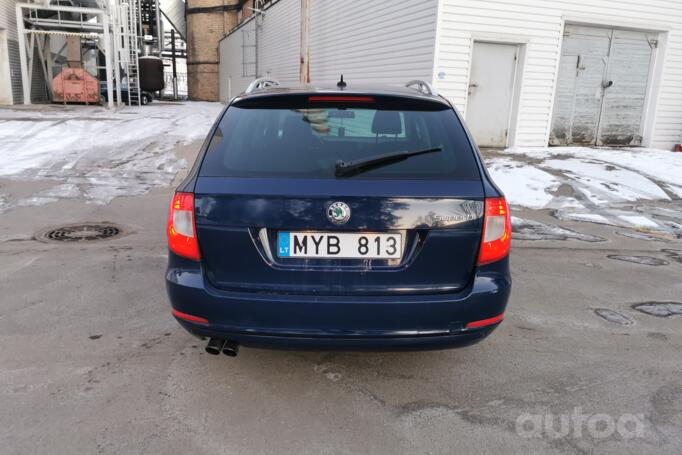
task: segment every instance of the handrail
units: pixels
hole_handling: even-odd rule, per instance
[[[274,79],[263,77],[265,78],[258,78],[251,82],[247,88],[244,93],[251,93],[257,90],[268,87],[276,86],[280,85],[278,81]]]
[[[415,86],[416,90],[429,95],[437,96],[438,94],[434,87],[429,83],[422,80],[412,80],[404,86],[409,87]]]

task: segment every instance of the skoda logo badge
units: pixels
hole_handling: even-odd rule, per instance
[[[327,216],[330,221],[335,224],[339,225],[344,224],[350,219],[351,213],[351,209],[346,203],[337,201],[330,204],[327,210]]]

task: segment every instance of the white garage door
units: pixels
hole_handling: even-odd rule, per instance
[[[641,145],[643,115],[653,50],[657,44],[657,34],[638,31],[570,25],[565,28],[550,139],[551,145]]]

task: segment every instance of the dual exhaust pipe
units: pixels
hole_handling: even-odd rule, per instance
[[[226,355],[230,357],[237,357],[239,350],[239,345],[236,341],[228,340],[217,338],[210,338],[205,348],[206,352],[212,355],[219,355],[221,352]]]

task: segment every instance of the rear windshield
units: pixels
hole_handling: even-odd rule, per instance
[[[327,178],[386,179],[433,179],[478,180],[480,177],[474,156],[462,126],[452,109],[439,107],[422,110],[404,109],[393,104],[388,110],[375,105],[306,105],[289,108],[280,102],[277,107],[257,106],[231,106],[223,116],[212,138],[200,170],[200,176],[229,177]],[[441,151],[414,156],[403,161],[395,162],[350,176],[336,177],[335,166],[338,161],[350,162],[393,152],[422,150],[441,147]]]

